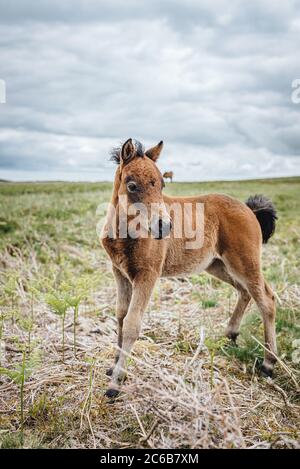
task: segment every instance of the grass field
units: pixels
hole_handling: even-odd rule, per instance
[[[178,279],[162,279],[157,285],[144,317],[142,335],[129,362],[129,377],[119,398],[112,405],[103,396],[108,380],[104,373],[113,360],[116,324],[114,313],[115,290],[109,262],[96,236],[96,225],[101,214],[96,214],[97,207],[110,199],[111,183],[0,183],[0,267],[1,271],[0,362],[0,439],[2,448],[15,447],[75,447],[226,448],[237,447],[280,448],[299,447],[300,431],[300,177],[259,181],[167,184],[166,193],[183,195],[212,192],[223,192],[243,200],[256,193],[262,193],[272,198],[278,210],[278,222],[275,235],[263,249],[264,274],[277,294],[277,336],[280,362],[276,367],[274,379],[262,379],[254,370],[263,355],[263,336],[262,323],[256,307],[252,304],[244,318],[237,348],[227,344],[222,335],[235,303],[236,295],[232,288],[204,274]]]

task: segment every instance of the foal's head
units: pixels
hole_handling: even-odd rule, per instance
[[[136,207],[143,205],[147,211],[147,222],[149,230],[155,238],[161,239],[169,234],[171,227],[171,221],[163,200],[162,191],[164,184],[163,178],[156,164],[163,147],[163,142],[161,141],[155,146],[145,152],[140,142],[134,142],[129,138],[121,147],[112,151],[112,159],[119,164],[115,181],[115,188],[118,192],[118,197],[122,196],[126,196],[128,206],[133,205]]]

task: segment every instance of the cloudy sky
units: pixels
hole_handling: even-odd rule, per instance
[[[205,180],[300,175],[300,105],[292,102],[292,81],[300,77],[300,0],[168,0],[21,0],[0,0],[0,78],[6,82],[6,104],[0,104],[0,178],[15,179],[111,180],[115,169],[109,158],[109,148],[130,137],[140,139],[147,147],[163,139],[165,148],[160,160],[161,170],[173,169],[176,180]]]

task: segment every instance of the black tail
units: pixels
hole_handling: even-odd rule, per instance
[[[277,217],[276,210],[271,200],[262,195],[256,195],[254,196],[250,196],[245,203],[254,213],[260,225],[263,239],[263,243],[267,243],[270,237],[274,234],[276,222]]]

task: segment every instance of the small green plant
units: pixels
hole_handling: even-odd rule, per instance
[[[217,301],[213,299],[203,299],[201,303],[203,308],[205,309],[209,308],[214,307],[217,305]]]
[[[87,299],[87,293],[91,286],[91,280],[87,277],[80,277],[75,280],[72,276],[65,281],[61,283],[61,288],[62,295],[68,305],[73,311],[73,344],[74,356],[76,357],[77,348],[76,341],[76,331],[77,321],[79,313],[79,307],[82,302]]]
[[[35,368],[39,365],[40,361],[40,353],[38,349],[27,358],[26,349],[25,346],[22,353],[22,359],[21,363],[16,365],[14,369],[10,369],[2,367],[0,369],[0,374],[8,376],[10,379],[18,385],[20,394],[20,440],[22,447],[24,444],[24,386],[26,381],[31,375]]]
[[[18,324],[20,325],[21,329],[27,332],[27,344],[28,352],[30,355],[31,351],[31,340],[32,332],[34,328],[35,324],[34,323],[34,319],[32,314],[29,315],[31,316],[23,317],[19,317],[18,320]]]
[[[202,274],[193,274],[192,276],[191,274],[190,280],[193,285],[201,285],[201,286],[209,284],[210,280],[209,277],[206,276]]]
[[[55,314],[61,317],[62,325],[62,360],[64,363],[65,355],[65,319],[66,315],[69,305],[64,298],[59,297],[53,294],[47,294],[46,297],[46,301],[47,303]]]
[[[186,340],[182,339],[183,340],[177,340],[174,344],[174,346],[175,350],[181,353],[187,353],[191,352],[192,348],[190,342]]]

